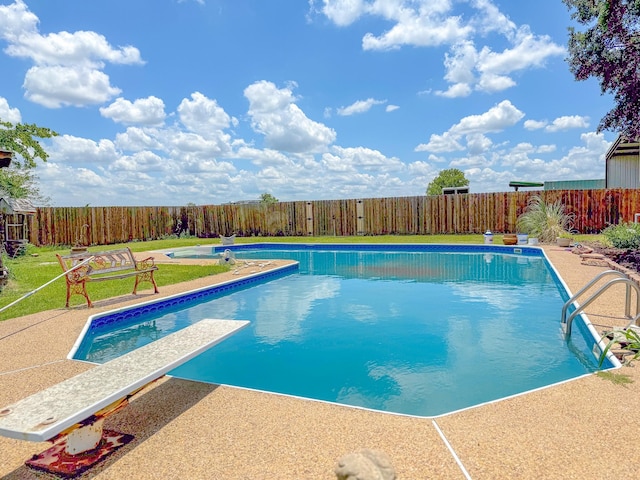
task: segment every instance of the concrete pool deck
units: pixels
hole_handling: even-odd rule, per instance
[[[159,381],[106,421],[105,427],[134,435],[136,439],[78,478],[107,479],[335,479],[334,468],[339,457],[362,448],[378,449],[388,454],[400,480],[436,479],[602,479],[626,477],[640,470],[640,458],[634,450],[634,421],[640,409],[640,366],[618,369],[634,382],[622,386],[594,375],[434,419],[411,418],[253,391],[167,378]],[[54,310],[0,322],[0,408],[87,369],[92,365],[65,359],[89,315],[159,297],[146,292],[97,302],[91,311],[84,307]],[[21,441],[0,437],[0,479],[56,478],[24,467],[24,461],[47,448],[50,444]],[[573,293],[606,267],[582,265],[578,255],[550,245],[544,250]],[[615,286],[587,309],[591,321],[598,329],[626,323],[609,316],[621,317],[624,311],[624,287]],[[230,273],[161,288],[162,297],[237,277]],[[521,355],[528,355],[524,344]]]

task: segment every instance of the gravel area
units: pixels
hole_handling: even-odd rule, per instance
[[[114,479],[335,479],[334,468],[341,455],[364,448],[381,450],[389,456],[399,479],[549,479],[620,478],[635,474],[640,468],[640,460],[629,444],[628,424],[640,409],[640,368],[624,367],[615,372],[627,375],[634,382],[623,386],[594,375],[434,419],[405,417],[266,393],[168,378],[156,382],[133,400],[129,406],[109,418],[104,427],[135,435],[134,440],[79,478]],[[65,359],[89,315],[155,298],[149,291],[96,303],[94,308],[60,309],[0,322],[0,407],[92,367],[90,365]],[[49,445],[0,438],[0,477],[5,480],[53,477],[25,468],[24,461]],[[548,246],[544,250],[573,293],[606,267],[583,264],[570,250]],[[591,321],[601,330],[623,322],[624,289],[616,287],[587,309]],[[161,297],[238,277],[231,273],[162,288]],[[528,354],[523,344],[522,355]]]

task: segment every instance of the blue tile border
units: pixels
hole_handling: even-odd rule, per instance
[[[543,251],[540,247],[521,245],[508,246],[488,244],[354,244],[316,244],[294,243],[253,243],[225,246],[211,246],[212,254],[220,253],[227,249],[234,251],[259,250],[280,250],[284,251],[299,250],[330,251],[374,251],[397,252],[466,252],[513,254],[518,254],[530,256],[544,256]]]
[[[121,328],[148,314],[157,314],[175,307],[182,307],[188,304],[199,302],[203,299],[241,289],[271,280],[292,274],[297,272],[300,264],[296,263],[265,272],[259,272],[250,276],[215,285],[144,303],[140,305],[94,315],[90,317],[85,333],[91,331],[107,329],[114,327]]]

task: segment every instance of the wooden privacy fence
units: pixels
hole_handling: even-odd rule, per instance
[[[574,229],[581,233],[597,233],[610,224],[634,221],[634,213],[640,213],[640,189],[610,189],[606,190],[582,190],[511,192],[362,199],[285,202],[270,204],[236,204],[172,207],[55,207],[39,208],[29,223],[29,241],[36,245],[101,245],[140,240],[158,239],[171,235],[190,235],[206,238],[235,234],[239,236],[337,236],[403,234],[484,233],[487,229],[496,232],[515,232],[516,219],[523,213],[532,195],[541,195],[546,202],[561,201],[575,217]]]

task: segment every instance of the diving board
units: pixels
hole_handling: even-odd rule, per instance
[[[102,426],[105,416],[121,408],[126,404],[128,397],[175,368],[227,338],[248,325],[249,321],[205,319],[153,342],[66,380],[6,407],[0,409],[0,435],[15,439],[40,442],[57,440],[64,434],[66,443],[65,455],[72,456],[97,448],[103,436]]]

